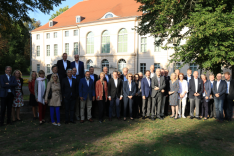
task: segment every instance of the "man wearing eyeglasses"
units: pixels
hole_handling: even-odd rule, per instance
[[[47,79],[49,83],[50,80],[52,75],[54,74],[58,75],[58,69],[57,65],[53,65],[51,69],[52,69],[52,74],[47,75]],[[62,83],[61,81],[60,83]]]
[[[76,68],[77,71],[76,74],[77,75],[81,78],[82,78],[86,77],[84,75],[84,63],[83,62],[79,60],[79,55],[75,55],[75,57],[74,55],[75,61],[71,62],[71,66],[70,64],[71,68],[71,69]]]

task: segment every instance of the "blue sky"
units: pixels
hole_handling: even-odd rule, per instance
[[[34,19],[39,20],[41,21],[41,25],[42,25],[46,24],[49,20],[49,19],[53,13],[54,13],[58,10],[60,9],[58,8],[62,8],[68,5],[69,7],[70,8],[76,4],[77,3],[81,1],[84,1],[82,0],[65,0],[67,1],[63,1],[58,7],[54,7],[54,9],[52,12],[51,10],[49,14],[45,14],[39,11],[33,12],[29,12],[29,16],[32,18],[36,18]]]

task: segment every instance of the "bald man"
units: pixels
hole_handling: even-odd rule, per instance
[[[74,57],[75,61],[71,62],[71,66],[70,64],[71,69],[76,68],[77,70],[76,75],[80,77],[80,78],[84,78],[85,77],[84,74],[84,63],[81,61],[79,61],[79,55],[75,55]]]
[[[151,65],[150,67],[150,71],[151,75],[150,73],[150,78],[153,78],[155,75],[155,71],[154,73],[155,68],[154,65]]]

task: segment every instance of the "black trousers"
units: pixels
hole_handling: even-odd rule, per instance
[[[134,96],[133,99],[134,103],[133,106],[133,110],[132,115],[133,113],[133,118],[135,118],[139,117],[140,114],[141,116],[142,112],[142,108],[141,110],[142,106],[142,97],[140,96]]]
[[[232,119],[233,111],[233,99],[229,99],[227,93],[225,99],[224,103],[224,107],[225,119],[228,120]]]
[[[92,118],[96,118],[97,108],[97,101],[95,100],[96,101],[92,101],[92,105],[91,112]]]
[[[14,96],[12,93],[8,93],[7,97],[1,97],[1,122],[2,126],[4,123],[5,113],[7,107],[7,123],[10,123],[11,121],[11,115],[12,107]]]
[[[165,95],[164,98],[166,98],[165,101],[164,114],[164,116],[168,116],[168,109],[170,108],[169,105],[169,96],[166,97]]]
[[[129,99],[128,97],[124,97],[124,101],[123,99],[124,103],[124,117],[127,117],[127,109],[129,105],[129,116],[132,117],[132,113],[133,99]]]
[[[109,105],[110,101],[108,99],[107,102],[104,102],[104,109],[105,115],[109,117]]]
[[[66,121],[65,119],[66,122],[72,121],[73,123],[74,119],[74,113],[75,103],[75,99],[69,98],[64,98],[65,110]]]
[[[212,117],[216,118],[216,113],[215,108],[214,99],[210,99],[209,104],[209,118],[213,118]]]
[[[203,97],[202,100],[203,100],[202,103],[202,111],[201,116],[206,117],[207,119],[208,115],[208,101],[207,103],[205,97]]]
[[[100,100],[98,101],[99,113],[99,121],[103,121],[104,115],[104,107],[105,103],[104,100]]]
[[[185,112],[185,116],[189,116],[190,114],[190,102],[188,97],[190,96],[188,94],[187,96],[186,105]]]

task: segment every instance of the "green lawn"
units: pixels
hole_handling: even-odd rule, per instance
[[[234,126],[232,122],[217,123],[214,119],[210,119],[207,121],[192,119],[181,119],[175,120],[168,117],[164,120],[156,120],[156,121],[137,119],[133,121],[117,121],[115,118],[112,122],[106,121],[102,124],[98,123],[97,119],[93,124],[86,121],[83,125],[79,123],[65,125],[63,120],[61,127],[54,126],[50,123],[47,123],[41,126],[38,125],[38,121],[31,120],[32,115],[22,115],[21,117],[23,121],[0,128],[0,136],[1,140],[0,155],[29,155],[27,156],[38,155],[42,156],[51,155],[72,155],[76,156],[83,155],[117,155],[131,156],[158,155],[167,155],[171,156],[178,155],[192,156],[203,155],[211,156],[216,155],[234,155]],[[64,114],[60,117],[64,120]]]

